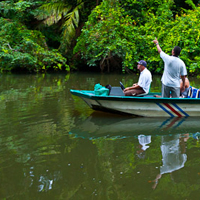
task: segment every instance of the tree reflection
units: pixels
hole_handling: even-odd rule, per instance
[[[162,120],[148,119],[129,118],[100,115],[99,117],[93,116],[89,123],[84,122],[92,111],[80,100],[74,100],[69,91],[70,87],[85,89],[93,86],[101,78],[106,83],[110,83],[109,79],[83,75],[80,77],[73,75],[71,79],[65,76],[36,75],[36,76],[5,77],[1,79],[2,92],[0,96],[1,110],[0,121],[0,199],[40,199],[44,200],[79,199],[110,199],[115,200],[128,199],[163,199],[163,195],[167,193],[164,199],[198,199],[200,187],[199,181],[200,173],[199,167],[200,163],[200,151],[198,119],[184,120],[177,121],[169,119],[166,123],[162,124]],[[162,175],[156,190],[152,190],[152,182],[158,173]],[[137,156],[140,150],[145,151],[145,156],[142,160]],[[165,159],[162,171],[156,167],[161,165],[161,156]],[[190,131],[189,136],[175,133],[186,133]],[[76,134],[72,131],[76,128]],[[171,164],[167,169],[167,163]],[[174,155],[167,155],[173,152]],[[184,125],[180,128],[179,124]]]

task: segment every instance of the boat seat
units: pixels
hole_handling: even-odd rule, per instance
[[[122,87],[112,87],[110,92],[110,96],[125,96],[125,95],[122,89],[120,88]],[[136,96],[138,97],[141,97],[146,95],[150,92],[145,92],[147,93],[143,93]]]
[[[189,89],[188,93],[188,97],[186,98],[200,98],[200,94],[199,96],[200,92],[199,94],[199,89],[198,89],[194,87],[190,86]]]
[[[121,88],[122,87],[112,87],[110,92],[110,96],[125,96]]]

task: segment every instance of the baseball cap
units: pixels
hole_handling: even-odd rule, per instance
[[[146,61],[142,60],[141,60],[137,63],[144,66],[145,68],[147,65]]]

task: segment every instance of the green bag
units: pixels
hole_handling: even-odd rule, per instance
[[[109,89],[104,87],[98,83],[98,84],[95,85],[94,89],[95,95],[106,96],[109,94]]]

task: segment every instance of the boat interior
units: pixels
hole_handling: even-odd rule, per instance
[[[110,96],[125,96],[122,89],[120,88],[122,87],[112,87],[110,92]],[[148,94],[143,94],[138,96],[141,97],[156,97],[154,95],[156,94],[152,93],[154,94],[150,93]]]

